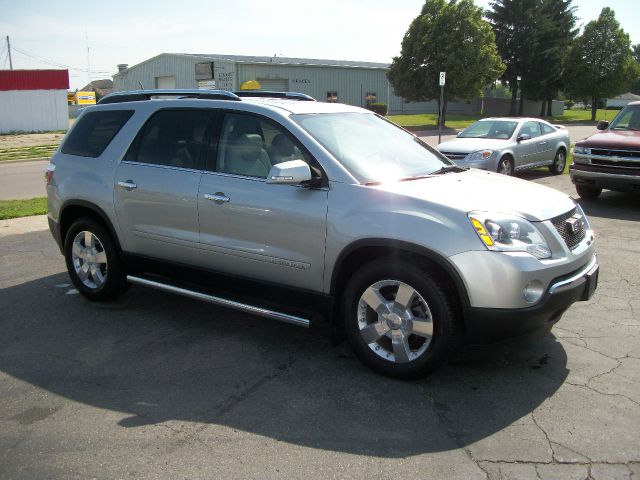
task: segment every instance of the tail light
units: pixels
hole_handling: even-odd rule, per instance
[[[55,164],[49,163],[46,169],[45,170],[45,177],[46,185],[50,185],[52,181],[54,172],[55,172]]]

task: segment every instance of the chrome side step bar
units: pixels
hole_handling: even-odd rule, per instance
[[[234,309],[259,316],[268,318],[280,321],[302,327],[309,328],[310,324],[309,320],[304,318],[292,315],[234,301],[195,291],[186,289],[136,276],[128,275],[126,280],[131,283],[153,288],[160,290],[203,301],[220,306]]]

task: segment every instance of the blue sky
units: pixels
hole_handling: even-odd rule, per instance
[[[99,8],[77,7],[78,2],[58,1],[30,1],[0,0],[0,68],[9,68],[4,37],[9,34],[13,50],[14,68],[51,68],[69,66],[72,89],[82,87],[89,79],[108,78],[115,72],[117,63],[135,64],[163,52],[216,53],[247,55],[267,55],[389,62],[393,56],[398,55],[402,38],[410,22],[419,12],[424,0],[327,0],[310,3],[292,0],[190,1],[179,2],[163,0],[140,4],[116,0],[97,4]],[[617,19],[630,36],[633,43],[640,43],[640,0],[573,0],[582,24],[596,18],[604,5],[614,9]],[[478,5],[486,8],[490,0],[475,0]]]

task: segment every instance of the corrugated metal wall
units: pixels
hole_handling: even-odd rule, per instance
[[[63,130],[67,130],[69,124],[67,102],[67,94],[66,90],[26,90],[0,91],[0,133],[17,132],[29,132]]]
[[[215,58],[162,54],[114,76],[114,91],[135,90],[140,88],[140,81],[145,88],[154,88],[156,77],[176,75],[176,88],[197,88],[197,82],[195,78],[195,64],[210,61],[215,63],[214,74],[218,88],[237,90],[242,83],[249,80],[278,80],[287,80],[289,90],[308,94],[320,101],[326,101],[328,92],[338,92],[338,102],[358,106],[366,106],[365,98],[367,93],[376,93],[376,101],[389,104],[389,113],[395,114],[406,113],[438,113],[437,102],[406,102],[391,91],[391,103],[388,102],[388,84],[386,76],[386,69],[325,66],[294,65],[283,63],[277,63],[277,57],[273,64],[254,64],[217,61]],[[480,100],[469,102],[449,102],[448,113],[459,113],[476,114],[480,113]]]

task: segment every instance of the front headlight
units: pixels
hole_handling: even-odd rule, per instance
[[[577,154],[584,154],[589,155],[591,152],[591,150],[592,149],[581,146],[575,146],[574,149],[574,153]]]
[[[526,252],[539,259],[551,257],[551,252],[544,238],[533,224],[524,218],[506,214],[489,212],[470,212],[468,216],[478,235],[487,248],[494,251],[511,251]]]
[[[480,150],[473,152],[468,155],[467,154],[466,160],[470,162],[485,160],[486,160],[491,157],[494,151],[492,150],[487,149],[483,150]]]

